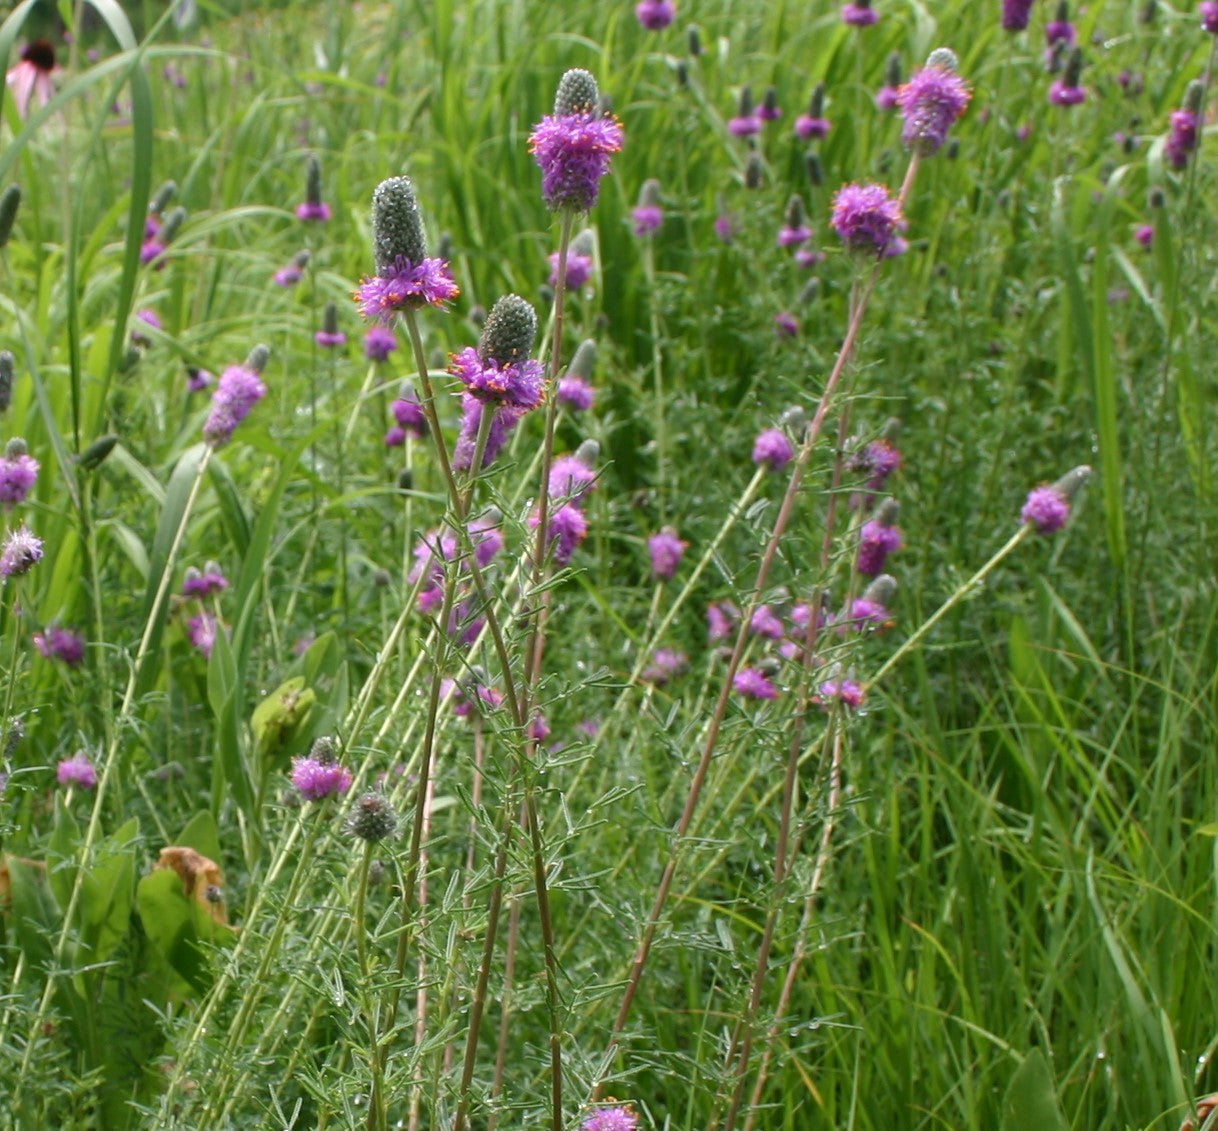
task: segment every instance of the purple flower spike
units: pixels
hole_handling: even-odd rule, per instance
[[[750,629],[754,634],[775,640],[781,639],[785,634],[785,628],[781,619],[768,604],[761,604],[755,609],[750,621]]]
[[[824,681],[820,686],[815,700],[827,712],[835,701],[846,707],[856,711],[866,700],[866,689],[854,679]]]
[[[44,658],[60,660],[69,667],[75,668],[83,663],[85,652],[85,640],[78,632],[52,625],[44,632],[35,632],[32,637],[34,645]]]
[[[323,222],[331,220],[331,209],[322,199],[320,163],[315,155],[310,154],[307,162],[306,177],[306,200],[296,208],[296,217],[303,222]]]
[[[736,692],[747,698],[762,699],[774,699],[778,697],[778,689],[771,681],[763,671],[757,668],[742,668],[733,679],[733,686]]]
[[[9,442],[0,461],[0,502],[9,508],[24,501],[36,483],[40,466],[37,460],[28,455],[24,442],[15,438]]]
[[[566,375],[559,380],[557,387],[557,398],[559,403],[573,412],[580,412],[589,410],[593,405],[595,397],[595,390],[588,382],[578,375]]]
[[[374,325],[366,331],[364,338],[364,349],[367,359],[374,362],[379,362],[387,360],[390,353],[397,349],[397,339],[392,331],[380,325]]]
[[[873,578],[882,573],[887,555],[901,548],[903,541],[900,529],[896,526],[898,507],[894,500],[888,499],[877,510],[876,517],[863,525],[861,532],[856,567],[859,573]]]
[[[292,783],[304,799],[311,801],[319,801],[327,797],[344,794],[349,790],[353,779],[351,773],[336,762],[326,762],[310,756],[294,758],[290,775]]]
[[[392,402],[391,409],[398,428],[403,431],[403,437],[407,432],[419,439],[426,438],[428,427],[425,413],[413,390],[404,386],[398,398]]]
[[[203,392],[215,382],[215,375],[209,371],[195,367],[187,367],[187,387],[190,392]]]
[[[781,429],[772,428],[762,431],[758,436],[753,447],[752,458],[754,463],[766,466],[768,470],[775,472],[782,470],[794,456],[794,449],[789,439]]]
[[[23,524],[21,527],[9,533],[0,552],[0,578],[20,577],[26,573],[43,557],[43,542]]]
[[[1064,80],[1059,79],[1054,82],[1050,88],[1049,99],[1054,105],[1065,106],[1072,106],[1080,104],[1086,100],[1087,92],[1085,87],[1069,84]]]
[[[874,25],[879,20],[879,15],[872,9],[870,0],[857,0],[857,2],[846,3],[841,10],[841,18],[845,24],[856,27],[866,27]]]
[[[666,527],[648,539],[648,547],[651,560],[652,579],[658,581],[668,581],[674,577],[683,555],[688,546],[688,542],[681,540],[673,527]]]
[[[623,129],[613,115],[602,115],[599,108],[599,92],[594,78],[587,71],[575,69],[565,73],[558,87],[554,114],[545,116],[534,128],[529,140],[529,148],[542,171],[542,192],[546,205],[553,211],[587,212],[596,204],[601,180],[608,172],[612,155],[622,149]]]
[[[1056,532],[1065,525],[1070,513],[1070,503],[1055,486],[1045,485],[1033,489],[1029,494],[1020,515],[1022,522],[1032,524],[1039,534],[1046,535]]]
[[[1139,226],[1135,232],[1135,240],[1144,247],[1148,248],[1152,245],[1154,237],[1154,229],[1152,225],[1146,224]]]
[[[661,204],[659,180],[650,179],[644,183],[640,193],[639,203],[632,213],[634,235],[642,237],[652,234],[662,226],[664,213]]]
[[[797,337],[800,331],[800,326],[798,321],[792,313],[784,311],[777,313],[774,317],[774,323],[777,334],[781,338],[792,338]]]
[[[676,7],[673,0],[640,0],[635,9],[636,17],[644,28],[655,31],[667,28],[674,20],[676,13]]]
[[[205,658],[209,658],[214,644],[219,625],[215,615],[205,611],[189,619],[187,626],[187,634],[192,646],[202,653]]]
[[[1199,115],[1188,108],[1183,108],[1172,112],[1170,116],[1170,133],[1164,150],[1172,167],[1179,170],[1187,167],[1190,155],[1198,148],[1198,137]]]
[[[805,141],[812,140],[820,140],[826,137],[830,131],[832,125],[828,119],[821,117],[814,117],[805,114],[798,117],[795,124],[795,133],[798,138]]]
[[[355,294],[361,315],[367,319],[378,319],[388,324],[397,312],[408,309],[413,310],[428,306],[439,307],[456,298],[460,292],[444,260],[437,258],[425,258],[416,264],[400,256],[384,273],[365,279]]]
[[[652,663],[641,672],[641,680],[661,687],[686,672],[689,666],[688,658],[684,653],[669,649],[658,649],[653,656]],[[585,1123],[585,1128],[589,1125]]]
[[[729,638],[739,621],[739,611],[730,601],[710,604],[707,609],[708,643],[714,643]]]
[[[462,397],[463,417],[458,439],[454,448],[451,465],[455,470],[468,471],[472,466],[484,402],[466,392]],[[482,465],[484,469],[493,462],[519,421],[519,413],[510,408],[496,407],[489,430]]]
[[[916,73],[909,82],[900,88],[898,103],[904,118],[902,141],[908,149],[923,156],[932,155],[940,149],[952,124],[964,113],[970,98],[969,87],[956,72],[956,60],[953,53],[943,48],[933,53],[926,67]]]
[[[553,551],[555,564],[566,567],[575,551],[587,536],[588,528],[587,520],[581,509],[574,501],[560,507],[548,515],[547,537],[549,545]],[[535,512],[529,519],[530,528],[536,529],[540,521],[539,513]]]
[[[332,217],[331,207],[323,202],[312,203],[307,201],[302,203],[296,208],[295,213],[298,219],[305,222],[322,222],[329,221]]]
[[[84,789],[92,789],[96,787],[98,779],[96,770],[85,752],[79,750],[70,758],[60,761],[57,766],[56,776],[58,784],[62,786],[78,786]]]
[[[884,254],[904,224],[899,203],[884,186],[876,184],[861,185],[847,184],[838,191],[833,201],[832,224],[842,241],[848,249],[880,256]]]
[[[1002,26],[1005,31],[1021,31],[1027,28],[1034,0],[1003,0]]]
[[[1218,35],[1218,0],[1203,0],[1200,4],[1201,25],[1203,30],[1212,35]]]
[[[591,255],[581,255],[569,249],[566,263],[565,286],[570,291],[580,291],[593,275],[594,261]],[[549,283],[552,287],[558,285],[559,253],[555,252],[549,256],[550,270]]]
[[[203,429],[204,438],[214,448],[220,448],[229,442],[235,429],[248,415],[256,403],[266,395],[266,388],[255,369],[245,366],[229,366],[221,376],[213,395],[211,411]]]
[[[539,406],[544,400],[544,369],[540,362],[528,358],[501,366],[495,359],[481,359],[474,347],[468,347],[453,355],[449,371],[463,382],[468,394],[488,404],[511,407],[522,412],[529,411]]]
[[[550,498],[565,501],[580,502],[595,486],[597,474],[576,455],[565,455],[553,460],[548,483],[548,494]]]

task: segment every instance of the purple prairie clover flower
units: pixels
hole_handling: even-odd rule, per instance
[[[0,551],[0,578],[10,578],[25,575],[43,556],[43,542],[24,525],[10,532],[6,538]]]
[[[1087,99],[1087,89],[1081,85],[1082,53],[1076,46],[1070,53],[1064,76],[1053,83],[1050,88],[1049,99],[1052,104],[1066,107],[1080,104]]]
[[[601,115],[597,82],[587,70],[575,69],[566,72],[559,83],[552,115],[544,116],[530,135],[529,148],[542,172],[542,193],[546,205],[553,211],[587,212],[596,204],[601,180],[608,172],[612,155],[621,149],[623,141],[622,125],[611,115]]]
[[[339,329],[337,305],[333,302],[328,302],[324,308],[322,329],[318,330],[314,336],[317,345],[326,349],[343,347],[347,341],[347,335]]]
[[[796,250],[793,257],[796,265],[805,270],[811,270],[825,260],[825,254],[817,249],[802,247]]]
[[[544,369],[538,361],[526,358],[521,361],[501,365],[493,359],[481,359],[476,348],[468,347],[453,355],[449,371],[460,379],[469,395],[487,404],[510,407],[524,413],[539,406],[544,400]]]
[[[735,216],[728,212],[720,212],[714,222],[715,233],[722,243],[729,244],[733,243],[738,229],[738,222]]]
[[[399,258],[381,274],[365,279],[355,294],[361,315],[366,319],[377,319],[388,324],[398,311],[419,309],[425,306],[441,306],[457,297],[460,292],[449,271],[445,261],[438,258],[425,258],[416,264],[406,258]]]
[[[290,776],[293,785],[304,800],[319,801],[327,797],[345,794],[353,782],[352,774],[337,762],[319,760],[311,756],[293,758]]]
[[[204,611],[189,619],[187,626],[187,636],[192,646],[206,658],[210,658],[218,629],[218,622],[216,617],[209,612]]]
[[[151,345],[151,341],[142,331],[141,326],[146,326],[158,331],[162,330],[162,322],[156,311],[149,308],[144,308],[137,311],[134,316],[131,332],[131,340],[134,345],[145,347]]]
[[[564,455],[555,459],[551,467],[547,488],[549,497],[558,500],[580,501],[596,486],[596,473],[577,455]]]
[[[891,440],[882,437],[869,443],[861,455],[861,459],[854,465],[857,469],[867,473],[866,487],[873,491],[881,490],[889,476],[901,466],[903,457]]]
[[[1064,527],[1070,515],[1072,499],[1091,474],[1090,467],[1083,465],[1073,469],[1053,484],[1041,485],[1030,491],[1020,514],[1021,522],[1034,528],[1037,533],[1048,536]]]
[[[828,712],[834,702],[839,702],[845,707],[855,710],[862,706],[866,698],[866,689],[857,680],[848,679],[830,680],[821,683],[814,701]]]
[[[387,360],[390,353],[397,349],[397,340],[393,331],[383,326],[374,324],[364,334],[364,350],[366,358],[373,362],[379,362]]]
[[[747,667],[739,670],[733,680],[733,687],[736,692],[747,698],[760,699],[774,699],[778,697],[778,689],[761,669]]]
[[[301,281],[303,274],[311,259],[311,253],[307,250],[302,250],[296,254],[289,263],[274,274],[273,281],[281,287],[289,287],[294,286]]]
[[[307,160],[306,173],[306,200],[296,208],[296,217],[303,222],[324,222],[331,219],[331,208],[322,199],[321,172],[320,162],[315,154],[310,154]]]
[[[866,27],[874,25],[879,20],[879,15],[871,8],[871,0],[855,0],[841,7],[841,18],[847,25],[857,27]]]
[[[75,668],[83,663],[85,652],[85,638],[75,631],[52,624],[43,632],[35,632],[32,637],[33,642],[38,651],[44,658],[60,660],[69,667]]]
[[[37,460],[29,455],[24,441],[19,438],[15,438],[9,441],[0,460],[0,502],[10,509],[15,505],[24,501],[36,482],[40,466]]]
[[[780,338],[792,338],[797,337],[800,331],[799,322],[791,312],[783,311],[774,315],[775,330]]]
[[[833,201],[832,224],[842,242],[848,249],[882,256],[904,223],[899,202],[891,196],[887,188],[877,184],[848,184],[840,188]]]
[[[824,106],[825,88],[823,83],[818,83],[811,94],[807,113],[799,116],[795,124],[795,135],[803,141],[824,139],[830,131],[831,124],[824,114]]]
[[[875,518],[862,525],[856,567],[858,572],[865,576],[874,577],[882,573],[887,555],[901,548],[903,544],[902,534],[896,523],[899,511],[895,500],[887,499],[878,507]]]
[[[641,673],[641,679],[656,686],[662,686],[686,672],[689,666],[689,660],[685,653],[670,649],[657,649],[653,655],[651,662]]]
[[[898,103],[904,119],[902,142],[909,150],[929,157],[941,148],[953,123],[964,113],[970,98],[970,90],[958,73],[956,56],[949,50],[941,48],[933,52],[925,66],[900,88]]]
[[[872,580],[861,595],[852,602],[844,618],[846,622],[843,628],[852,628],[857,632],[863,632],[891,627],[892,623],[889,607],[895,595],[897,586],[896,580],[888,574],[881,574]]]
[[[462,396],[462,421],[457,442],[454,447],[451,464],[454,470],[469,471],[472,467],[483,410],[483,401],[465,392]],[[491,407],[494,413],[487,437],[482,463],[483,468],[489,466],[497,456],[520,419],[519,413],[508,407]]]
[[[1002,26],[1005,31],[1021,31],[1026,29],[1029,23],[1034,0],[1003,0],[1002,11]]]
[[[471,521],[468,528],[475,560],[479,569],[486,569],[496,556],[503,550],[505,543],[500,524],[501,517],[497,512],[482,516]]]
[[[190,392],[203,392],[215,382],[215,376],[210,371],[196,367],[187,366],[187,387]]]
[[[203,429],[204,438],[214,448],[220,448],[229,442],[235,429],[249,414],[255,404],[265,396],[266,388],[260,378],[259,369],[246,365],[229,366],[220,377],[212,398],[212,408]]]
[[[876,93],[874,100],[876,107],[883,111],[889,111],[896,108],[900,88],[902,84],[902,76],[901,59],[899,53],[893,52],[889,56],[886,62],[885,73],[885,85]]]
[[[1143,224],[1138,227],[1133,235],[1135,239],[1143,248],[1148,248],[1152,245],[1154,237],[1154,227],[1149,224]]]
[[[706,612],[708,633],[708,643],[715,643],[729,638],[739,621],[739,610],[730,602],[718,602],[709,605]]]
[[[758,465],[764,465],[769,470],[775,472],[782,470],[794,457],[794,448],[786,434],[780,428],[770,428],[761,432],[755,441],[752,453],[753,462]]]
[[[592,277],[595,267],[595,254],[596,241],[595,234],[589,229],[584,229],[573,238],[568,248],[564,286],[570,291],[581,291]],[[559,252],[554,252],[549,256],[550,272],[548,281],[551,287],[557,287],[559,280]]]
[[[1187,166],[1190,155],[1197,150],[1199,139],[1198,128],[1201,122],[1201,112],[1204,95],[1204,86],[1199,82],[1195,81],[1189,84],[1183,107],[1173,112],[1170,117],[1170,132],[1165,148],[1168,159],[1173,168],[1182,169]]]
[[[19,61],[6,72],[6,85],[11,88],[18,115],[22,118],[26,118],[31,100],[36,97],[40,106],[44,107],[49,103],[55,92],[55,82],[61,72],[56,62],[55,48],[48,39],[35,39],[26,44],[21,51]]]
[[[527,737],[536,743],[544,742],[552,732],[549,722],[543,713],[537,711],[527,728]]]
[[[666,29],[673,21],[676,14],[676,6],[673,0],[640,0],[635,9],[636,17],[641,25],[648,30],[656,31]]]
[[[737,115],[728,121],[729,132],[738,137],[749,137],[760,133],[763,125],[761,117],[755,111],[751,87],[746,85],[741,88],[739,99]]]
[[[1201,25],[1203,30],[1210,34],[1218,36],[1218,0],[1203,0],[1200,4]]]
[[[396,443],[401,444],[408,433],[418,439],[425,438],[429,429],[423,408],[412,389],[404,385],[391,405],[391,411],[396,423],[395,427],[402,434]]]
[[[754,611],[750,620],[750,631],[754,634],[768,639],[779,640],[785,635],[785,628],[781,618],[777,615],[769,604],[760,604]]]
[[[761,104],[757,110],[757,115],[763,122],[779,120],[784,114],[777,101],[777,92],[775,86],[769,86],[766,91]]]
[[[581,1125],[581,1131],[638,1131],[638,1118],[629,1104],[601,1107],[588,1116]]]
[[[548,516],[547,533],[547,541],[553,551],[555,563],[560,566],[566,566],[577,548],[587,536],[588,530],[587,520],[578,504],[574,502],[569,502],[552,511]],[[529,520],[530,528],[536,529],[540,523],[540,515],[538,511],[534,511]]]
[[[78,786],[84,789],[92,789],[96,787],[98,779],[96,770],[87,754],[83,750],[75,752],[72,757],[60,761],[57,766],[56,775],[57,783],[62,786]]]
[[[672,579],[675,575],[681,560],[689,544],[680,538],[673,527],[665,527],[657,533],[648,538],[648,548],[651,561],[651,575],[653,580],[664,582]]]
[[[641,237],[650,235],[659,229],[663,222],[663,210],[661,204],[661,186],[658,180],[652,178],[645,181],[640,191],[639,202],[632,214],[634,235]]]
[[[593,405],[595,398],[595,390],[585,379],[577,375],[568,374],[559,379],[557,386],[557,399],[559,404],[574,412],[581,412],[589,410]]]
[[[806,223],[802,198],[797,194],[793,194],[788,201],[783,226],[778,232],[777,241],[779,247],[784,248],[798,247],[812,238],[812,230]]]
[[[504,697],[502,693],[484,683],[485,674],[480,677],[476,677],[463,684],[449,678],[442,680],[440,692],[441,698],[449,700],[453,714],[457,717],[465,718],[475,714],[481,714],[486,709],[496,710],[502,704]]]
[[[1077,39],[1077,33],[1074,25],[1069,18],[1069,6],[1067,0],[1060,0],[1057,9],[1055,18],[1046,23],[1045,28],[1046,41],[1048,49],[1047,54],[1050,58],[1059,44],[1067,48],[1075,47]]]
[[[202,572],[193,566],[187,568],[182,587],[182,595],[202,600],[219,593],[228,588],[229,583],[220,566],[214,562],[208,562]]]
[[[372,226],[377,275],[364,279],[355,296],[361,314],[367,319],[389,323],[397,312],[431,306],[441,306],[459,296],[459,290],[444,259],[426,256],[426,243],[418,200],[408,177],[393,177],[381,182],[373,193]]]

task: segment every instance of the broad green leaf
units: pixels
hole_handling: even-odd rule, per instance
[[[1003,1109],[1002,1131],[1069,1131],[1057,1101],[1052,1078],[1043,1052],[1035,1047],[1025,1057],[1012,1079],[1007,1092]]]

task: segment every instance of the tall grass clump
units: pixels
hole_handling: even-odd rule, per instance
[[[22,0],[0,21],[0,506],[0,1127],[86,1129],[236,1127],[659,1129],[1204,1127],[1218,1110],[1215,881],[1218,606],[1209,545],[1215,518],[1206,335],[1213,318],[1210,114],[1218,5],[966,3],[528,5],[516,3],[58,5]]]

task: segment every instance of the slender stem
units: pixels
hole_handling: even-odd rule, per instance
[[[367,1123],[368,1131],[385,1131],[385,1118],[383,1087],[383,1063],[379,1047],[378,1024],[378,1005],[372,989],[365,912],[366,897],[371,864],[377,842],[369,840],[365,844],[365,849],[359,869],[353,909],[353,924],[361,982],[361,990],[368,1029],[368,1055],[371,1081]]]
[[[1024,523],[1001,548],[948,598],[920,627],[898,647],[867,682],[867,688],[875,686],[896,666],[905,655],[912,651],[939,621],[966,596],[982,583],[991,571],[1036,529],[1031,523]]]
[[[521,899],[514,895],[510,902],[508,935],[505,953],[504,985],[500,1003],[501,1012],[491,1094],[491,1109],[488,1113],[486,1131],[495,1131],[499,1115],[494,1103],[502,1093],[505,1074],[509,1038],[515,965],[521,915]]]
[[[654,388],[653,417],[655,424],[656,462],[656,477],[661,524],[665,520],[667,508],[666,478],[667,474],[667,433],[662,368],[662,354],[653,242],[651,238],[644,237],[643,260],[648,299],[649,327],[652,349],[652,361]]]

